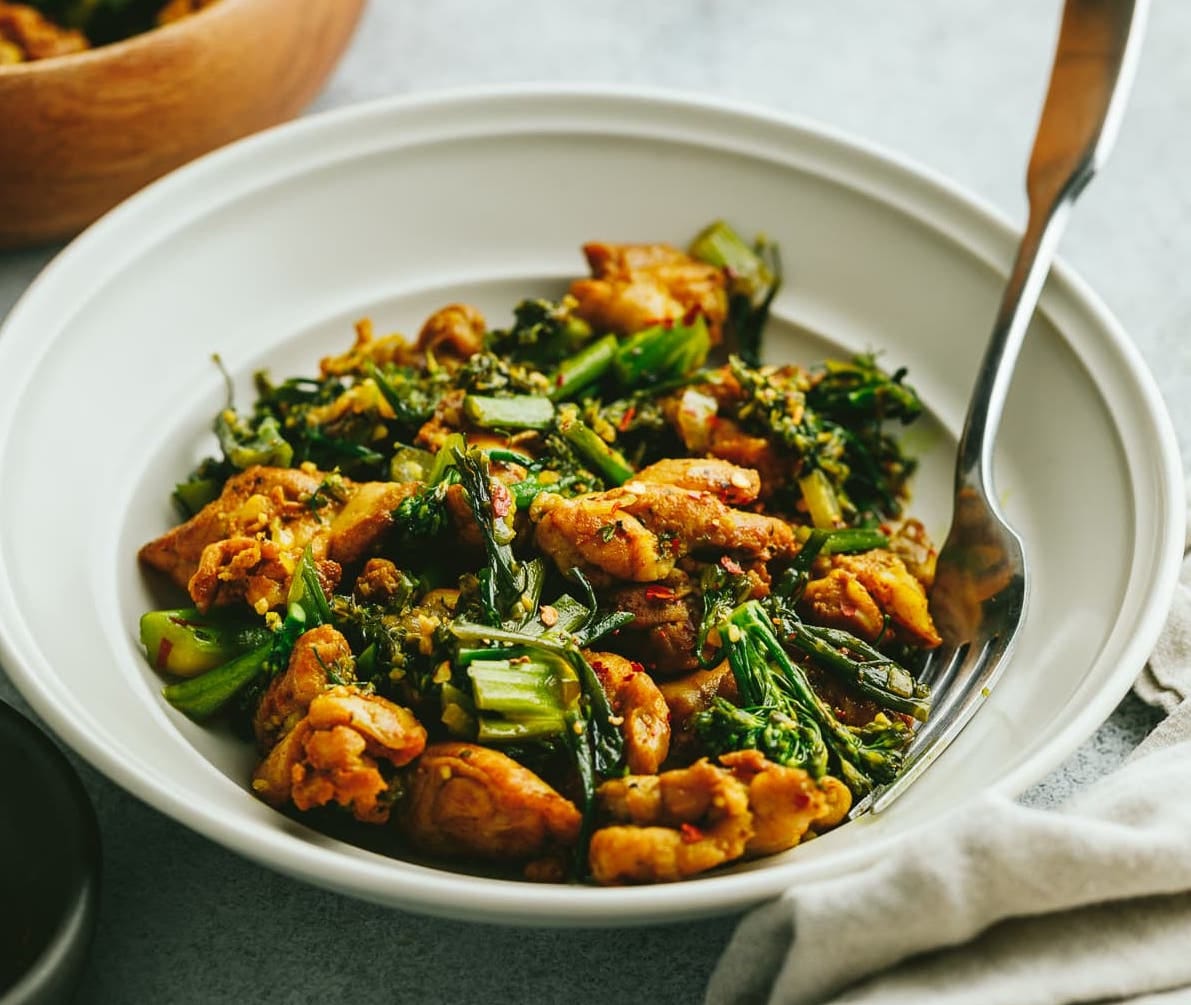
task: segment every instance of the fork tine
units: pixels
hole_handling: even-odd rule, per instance
[[[919,776],[928,769],[962,730],[981,705],[1008,662],[1007,657],[1017,632],[992,636],[977,648],[964,646],[968,658],[961,661],[949,660],[951,664],[961,663],[965,671],[958,686],[949,688],[939,706],[932,710],[931,718],[918,732],[908,751],[905,765],[895,781],[872,791],[870,810],[875,814],[882,812],[906,791]],[[951,670],[953,681],[958,675],[959,665]]]
[[[967,654],[968,644],[964,643],[957,647],[947,650],[940,649],[933,651],[918,680],[931,688],[932,694],[943,695]]]

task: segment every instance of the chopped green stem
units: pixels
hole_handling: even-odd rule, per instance
[[[615,485],[620,485],[634,476],[635,471],[621,453],[607,443],[579,418],[576,410],[568,408],[560,411],[557,422],[558,431],[580,459],[604,480]]]
[[[691,374],[703,365],[710,350],[710,334],[705,320],[700,314],[690,323],[679,322],[657,325],[631,335],[619,344],[611,367],[621,385],[629,389],[654,385]]]
[[[886,709],[907,714],[920,721],[926,721],[931,707],[929,688],[919,684],[907,670],[862,640],[842,630],[797,623],[788,638],[791,644],[818,664],[852,685]]]
[[[550,399],[554,401],[567,400],[576,392],[592,384],[604,376],[613,364],[620,343],[616,335],[606,335],[588,345],[575,355],[562,361],[551,379]]]
[[[194,608],[148,611],[140,619],[140,639],[150,661],[156,670],[184,677],[192,677],[221,665],[249,649],[258,647],[271,638],[271,633],[260,621],[224,614],[203,614]]]
[[[463,411],[468,420],[478,427],[488,429],[525,430],[545,430],[551,427],[555,412],[553,404],[547,398],[530,395],[503,397],[468,395],[463,401]]]
[[[267,662],[274,644],[270,641],[222,665],[190,679],[165,687],[162,693],[169,703],[192,719],[201,720],[214,714],[236,695],[241,689],[266,672]]]

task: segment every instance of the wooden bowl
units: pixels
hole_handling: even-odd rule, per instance
[[[145,184],[204,152],[293,116],[316,95],[349,42],[366,0],[221,0],[191,17],[117,43],[81,53],[0,68],[0,250],[69,237]]]

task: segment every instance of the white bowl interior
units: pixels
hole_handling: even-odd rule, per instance
[[[425,314],[451,299],[470,300],[499,322],[522,295],[556,293],[563,278],[583,272],[578,245],[586,239],[687,241],[706,220],[724,216],[746,233],[762,230],[781,244],[787,275],[767,349],[771,358],[811,362],[826,353],[880,348],[888,366],[904,365],[935,417],[909,434],[922,459],[913,509],[941,540],[949,517],[953,440],[999,293],[1012,241],[1006,228],[948,189],[888,160],[812,130],[681,102],[613,95],[503,95],[376,107],[281,130],[203,161],[147,191],[76,242],[16,309],[0,340],[0,604],[5,666],[36,709],[88,758],[132,791],[212,837],[279,869],[368,898],[436,913],[523,921],[604,923],[672,918],[740,907],[799,879],[847,868],[874,855],[886,840],[928,823],[987,788],[1019,789],[1051,768],[1112,709],[1146,655],[1172,590],[1180,521],[1176,502],[1181,480],[1169,425],[1148,379],[1105,311],[1069,276],[1051,279],[1008,403],[998,459],[998,482],[1006,514],[1025,539],[1034,579],[1027,624],[1014,661],[989,703],[938,766],[885,815],[856,822],[791,853],[677,887],[636,890],[567,889],[476,878],[391,860],[316,834],[259,804],[246,790],[252,751],[222,732],[194,725],[167,707],[134,639],[139,613],[164,599],[136,566],[135,549],[174,521],[168,492],[213,444],[208,425],[225,392],[212,352],[235,374],[239,403],[251,402],[251,372],[265,365],[277,375],[313,372],[320,356],[346,348],[354,319],[371,315],[380,330],[415,332]]]

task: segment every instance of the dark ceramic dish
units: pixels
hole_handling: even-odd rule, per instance
[[[93,933],[98,902],[100,847],[96,817],[86,792],[68,759],[43,732],[6,703],[0,701],[0,764],[4,765],[4,781],[0,792],[0,1005],[40,1005],[68,1000],[80,974]]]

